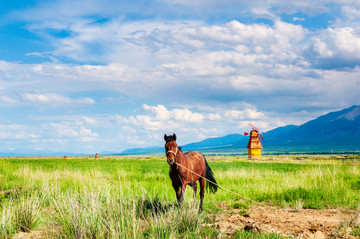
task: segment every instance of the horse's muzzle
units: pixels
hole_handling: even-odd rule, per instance
[[[169,165],[173,165],[175,162],[176,161],[172,158],[168,159],[167,161]]]

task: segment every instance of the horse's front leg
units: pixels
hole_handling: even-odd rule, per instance
[[[176,193],[176,196],[179,207],[181,208],[182,199],[183,195],[182,197],[181,187],[178,187],[173,185],[173,187]]]
[[[179,200],[178,199],[180,206],[180,210],[182,210],[182,206],[183,198],[185,193],[186,185],[188,184],[184,183],[183,183],[181,188],[181,192]]]
[[[181,187],[174,185],[173,186],[174,189],[176,193],[177,201],[180,209],[181,211],[182,207],[183,197],[185,192],[186,184],[184,185],[185,184],[181,185]]]

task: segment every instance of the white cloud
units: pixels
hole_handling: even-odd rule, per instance
[[[97,125],[98,123],[96,119],[86,116],[81,116],[82,120],[87,124],[92,125]]]
[[[53,128],[56,132],[56,136],[60,138],[74,138],[78,140],[83,140],[87,141],[91,140],[95,140],[98,135],[98,134],[93,132],[89,129],[78,123],[74,124],[70,122],[64,122],[60,123],[50,123],[49,126]]]
[[[203,121],[204,117],[204,116],[198,113],[192,113],[190,110],[186,109],[175,109],[171,111],[175,112],[174,113],[174,116],[176,120],[188,122],[195,123],[200,123]]]
[[[19,114],[34,126],[27,129],[0,129],[0,138],[15,138],[19,140],[30,140],[39,147],[44,148],[43,144],[61,145],[76,148],[84,141],[90,148],[100,144],[119,142],[122,148],[128,145],[162,143],[162,135],[166,132],[176,132],[187,143],[210,136],[226,135],[233,129],[242,130],[250,120],[264,130],[291,123],[301,123],[315,115],[316,110],[324,111],[358,104],[360,61],[359,2],[355,0],[326,0],[316,1],[304,0],[286,1],[276,0],[234,1],[178,1],[177,5],[170,1],[156,1],[157,6],[150,2],[147,9],[134,8],[140,2],[122,3],[110,0],[81,0],[80,2],[56,1],[18,12],[15,18],[27,20],[26,27],[47,45],[46,52],[27,52],[25,62],[29,62],[36,57],[42,61],[50,59],[48,63],[25,64],[20,61],[8,62],[0,60],[0,104],[10,112],[15,111],[8,120],[4,115],[0,122],[16,121]],[[335,6],[342,10],[342,16],[330,16],[332,20],[318,28],[307,29],[316,13],[333,14]],[[201,9],[204,17],[196,21],[185,17]],[[297,14],[288,16],[297,24],[285,23],[279,13]],[[250,20],[257,17],[269,19],[260,23]],[[168,19],[169,12],[175,15]],[[163,7],[170,11],[159,11]],[[306,16],[306,20],[295,16]],[[129,14],[138,20],[128,18]],[[228,21],[223,19],[242,19]],[[269,20],[274,24],[265,24]]]
[[[20,124],[0,124],[0,139],[9,140],[13,139],[20,140],[29,140],[39,138],[42,136],[38,133],[34,127],[29,127],[31,126]]]
[[[96,102],[92,99],[87,97],[83,98],[76,98],[74,99],[57,94],[52,93],[48,94],[27,93],[23,93],[22,96],[23,100],[26,101],[37,103],[50,104],[56,104],[54,105],[62,104],[66,105],[73,104],[93,104]]]
[[[39,135],[31,133],[19,132],[20,133],[16,133],[13,137],[16,139],[28,139],[30,138],[31,139],[40,137],[39,136]]]
[[[225,112],[225,116],[230,119],[235,120],[251,120],[264,118],[265,115],[263,113],[259,112],[255,109],[246,109],[241,111],[237,110],[229,110]]]
[[[358,9],[353,6],[346,5],[341,8],[342,14],[346,17],[352,20],[360,18],[360,9]]]
[[[170,119],[171,114],[170,110],[169,112],[166,107],[162,105],[153,106],[149,106],[145,104],[143,104],[143,109],[147,110],[145,111],[149,111],[156,114],[156,119],[161,120],[166,120]]]
[[[159,121],[155,120],[151,117],[147,115],[137,115],[136,118],[132,118],[132,122],[137,125],[146,129],[153,130],[158,130],[162,128],[163,128],[163,123]]]
[[[210,113],[209,115],[208,113],[208,118],[211,120],[221,120],[222,118],[220,114],[218,113]]]
[[[340,64],[344,66],[353,67],[360,64],[360,28],[344,27],[340,27],[338,28],[329,28],[320,32],[320,34],[313,38],[313,49],[319,58],[324,60],[333,59],[334,62],[328,63],[328,67],[335,67]]]
[[[159,144],[163,143],[162,135],[165,133],[176,133],[181,140],[180,143],[188,143],[201,140],[208,137],[215,136],[219,136],[220,132],[225,135],[227,133],[235,133],[239,130],[247,130],[249,121],[259,123],[263,130],[275,127],[283,122],[273,124],[265,123],[268,118],[264,113],[258,111],[254,108],[246,108],[248,105],[242,110],[230,110],[224,111],[223,108],[195,107],[193,108],[202,108],[201,113],[187,108],[176,108],[169,110],[163,105],[152,106],[143,104],[143,108],[147,114],[132,116],[127,118],[121,117],[114,117],[119,119],[125,135],[123,138],[141,139],[142,142],[147,139],[150,141],[155,141]],[[160,116],[165,112],[166,117]]]
[[[141,66],[137,67],[139,63],[133,64],[132,60],[139,59],[133,55],[127,55],[126,51],[118,56],[129,61],[126,63],[113,63],[106,65],[76,65],[53,63],[31,65],[13,64],[4,71],[18,82],[7,82],[9,88],[20,91],[25,83],[30,92],[50,92],[57,88],[56,94],[30,93],[26,97],[35,102],[67,102],[88,105],[97,103],[91,98],[65,97],[73,92],[115,91],[131,98],[153,99],[157,102],[164,102],[170,89],[172,101],[182,100],[185,105],[195,101],[205,101],[212,98],[222,101],[248,101],[252,104],[259,106],[256,97],[247,98],[250,92],[258,92],[257,99],[261,93],[270,100],[278,97],[280,90],[279,84],[286,88],[287,94],[281,94],[285,103],[288,97],[299,96],[309,85],[318,78],[319,72],[310,68],[312,59],[305,59],[303,50],[312,45],[315,52],[323,57],[336,53],[335,49],[340,48],[347,52],[346,45],[333,47],[326,38],[326,30],[321,37],[317,36],[309,43],[308,38],[310,33],[302,27],[276,20],[274,26],[268,26],[261,24],[246,24],[236,21],[232,21],[222,25],[201,26],[174,22],[162,23],[156,30],[154,22],[145,24],[135,23],[126,26],[121,39],[125,37],[142,41],[124,45],[123,40],[115,42],[109,48],[123,50],[130,44],[141,52]],[[159,120],[169,118],[169,110],[159,107],[152,109]],[[192,47],[186,42],[190,39],[202,41],[202,47]],[[355,49],[355,53],[350,53],[356,60],[356,52],[357,37],[348,43]],[[103,28],[99,27],[93,31],[89,29],[89,34],[102,35]],[[201,122],[201,116],[194,115],[186,120]],[[29,78],[17,73],[19,68],[29,74]],[[135,31],[136,27],[145,33],[130,35]],[[108,32],[116,33],[117,29],[109,27]],[[146,50],[155,46],[157,50],[153,52]],[[103,24],[124,24],[110,21]],[[105,103],[114,98],[108,97]],[[99,42],[94,35],[94,41]],[[93,39],[87,37],[83,39]]]
[[[305,21],[305,18],[293,17],[293,21]]]
[[[156,114],[155,118],[158,120],[165,121],[171,118],[172,118],[178,121],[181,121],[193,123],[201,123],[204,118],[204,116],[198,113],[194,113],[187,109],[174,109],[169,111],[166,107],[162,105],[154,106],[149,106],[145,104],[144,103],[143,108],[146,110]]]
[[[145,114],[133,116],[127,118],[119,117],[115,117],[117,122],[121,124],[124,131],[132,135],[147,134],[152,134],[155,132],[159,132],[160,136],[164,132],[174,130],[182,130],[183,128],[190,127],[190,128],[197,127],[196,125],[203,122],[204,117],[201,113],[193,112],[187,109],[176,109],[168,110],[164,105],[150,106],[143,103],[143,108],[145,112],[149,112],[149,115]]]
[[[5,71],[10,69],[12,68],[12,64],[3,60],[0,60],[0,69],[1,71]]]

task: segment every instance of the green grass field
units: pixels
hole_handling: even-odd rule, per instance
[[[192,189],[188,187],[185,197],[184,211],[179,212],[174,191],[168,174],[169,168],[164,157],[122,156],[123,157],[81,158],[0,158],[0,238],[11,238],[19,232],[40,231],[43,238],[200,238],[215,238],[220,232],[215,228],[202,226],[215,221],[215,214],[221,211],[219,204],[231,208],[244,204],[242,198],[224,190],[219,190],[215,195],[206,193],[204,201],[204,213],[198,214],[192,199]],[[334,208],[357,209],[360,204],[360,160],[358,156],[265,156],[260,160],[249,160],[245,157],[219,156],[207,157],[209,164],[213,171],[218,184],[243,196],[268,205],[280,207],[309,208]],[[233,238],[279,238],[275,235],[249,235],[241,231],[234,234]],[[255,203],[247,200],[247,204]]]

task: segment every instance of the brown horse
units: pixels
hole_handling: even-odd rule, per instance
[[[200,186],[200,206],[199,211],[201,212],[203,209],[202,205],[204,196],[205,182],[205,178],[212,182],[216,183],[213,173],[206,160],[204,156],[200,152],[194,151],[190,151],[186,153],[183,153],[180,147],[177,146],[175,134],[168,136],[165,133],[164,138],[165,142],[165,150],[167,161],[170,166],[170,170],[169,174],[172,181],[172,185],[176,193],[177,200],[181,210],[183,198],[187,184],[193,187],[194,193],[194,201],[196,200],[197,184],[198,179]],[[218,187],[215,184],[207,182],[206,187],[210,192],[215,193]],[[192,171],[186,170],[188,169]]]

